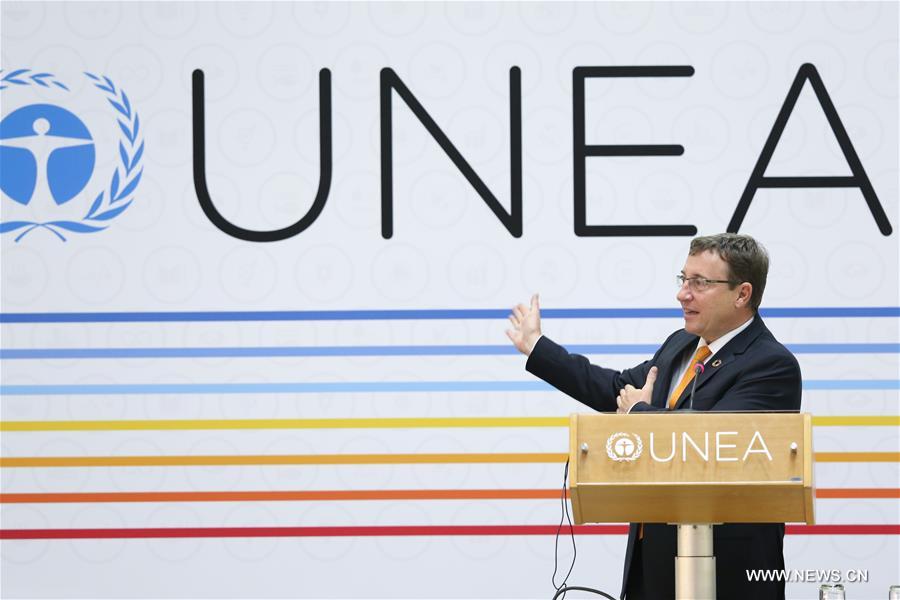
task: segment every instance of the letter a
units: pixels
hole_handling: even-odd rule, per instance
[[[855,187],[860,189],[881,233],[887,237],[892,233],[892,227],[856,152],[841,120],[815,66],[809,63],[801,66],[794,80],[728,226],[726,231],[737,234],[758,188],[842,188]],[[794,108],[804,84],[808,79],[852,172],[852,176],[804,176],[768,177],[764,175],[789,118]]]
[[[759,431],[755,431],[744,455],[743,454],[742,462],[747,460],[747,457],[751,454],[764,454],[771,463],[773,459],[764,440]],[[758,441],[761,447],[754,450],[754,443]]]

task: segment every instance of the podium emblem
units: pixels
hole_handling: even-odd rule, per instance
[[[631,462],[636,460],[641,456],[643,449],[643,444],[639,435],[632,433],[618,432],[609,436],[606,445],[606,450],[610,459],[617,462]]]

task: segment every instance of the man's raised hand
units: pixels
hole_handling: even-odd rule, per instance
[[[534,294],[531,299],[530,306],[519,304],[512,308],[512,314],[508,316],[512,327],[505,332],[516,348],[522,353],[528,356],[541,336],[539,298],[538,294]]]

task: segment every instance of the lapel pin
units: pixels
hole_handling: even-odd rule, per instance
[[[717,368],[715,367],[719,367],[722,363],[721,359],[717,359],[712,362],[712,367]]]

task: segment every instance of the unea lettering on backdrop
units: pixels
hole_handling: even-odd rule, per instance
[[[737,234],[758,188],[859,188],[880,232],[885,236],[891,235],[892,227],[815,65],[808,63],[799,68],[727,227],[728,232]],[[510,235],[516,238],[523,236],[522,211],[522,163],[521,68],[514,66],[509,71],[510,108],[510,208],[508,212],[394,70],[386,67],[380,71],[381,231],[384,240],[393,237],[392,98],[395,91],[477,192]],[[685,147],[678,145],[590,145],[585,143],[585,80],[596,78],[692,77],[694,68],[688,66],[580,66],[573,69],[573,129],[574,233],[578,237],[695,236],[699,230],[692,224],[650,225],[596,225],[586,223],[586,161],[588,157],[639,156],[682,156]],[[267,242],[288,239],[304,231],[318,218],[325,206],[331,185],[332,169],[331,97],[331,72],[327,68],[319,71],[319,122],[320,172],[316,197],[306,214],[294,223],[276,230],[251,230],[232,223],[217,210],[207,184],[205,162],[204,72],[198,69],[193,72],[193,165],[195,190],[201,207],[211,222],[226,234],[246,241]],[[766,171],[804,85],[808,80],[853,175],[847,176],[765,176]]]

